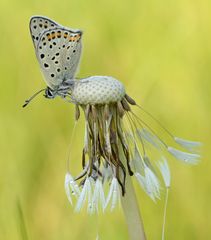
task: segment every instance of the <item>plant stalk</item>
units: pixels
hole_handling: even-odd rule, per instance
[[[126,193],[121,199],[122,206],[127,224],[129,235],[129,239],[132,240],[146,240],[146,235],[145,235],[143,223],[141,215],[136,197],[133,185],[131,179],[132,178],[128,175],[126,178]]]
[[[168,198],[169,192],[169,188],[166,188],[166,190],[165,202],[164,211],[163,221],[162,232],[162,240],[166,239],[165,238],[165,230],[166,220],[167,208]]]

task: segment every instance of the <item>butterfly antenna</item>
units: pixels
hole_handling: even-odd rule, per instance
[[[44,89],[46,88],[42,89],[37,92],[28,99],[26,100],[25,101],[24,105],[22,106],[23,108],[27,106],[33,99],[43,91],[46,90]]]

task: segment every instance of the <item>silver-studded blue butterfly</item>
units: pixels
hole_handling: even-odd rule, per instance
[[[51,20],[46,17],[38,16],[33,16],[30,20],[30,31],[34,46],[37,58],[41,68],[45,80],[47,84],[47,88],[41,90],[34,95],[29,99],[25,101],[24,107],[28,105],[28,104],[36,95],[45,90],[45,97],[49,98],[53,98],[57,95],[64,97],[68,96],[69,92],[73,86],[75,81],[74,80],[75,75],[80,60],[82,44],[81,43],[82,31],[78,30],[74,30],[63,26]]]

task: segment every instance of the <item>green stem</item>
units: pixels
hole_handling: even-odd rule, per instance
[[[163,222],[162,231],[162,240],[164,240],[165,236],[165,230],[166,218],[167,208],[168,198],[169,192],[169,188],[167,188],[166,191],[165,203],[164,210]]]
[[[135,193],[133,185],[131,179],[132,178],[128,175],[126,179],[126,192],[125,196],[121,198],[122,207],[123,209],[128,228],[129,236],[130,240],[146,240],[143,223],[140,212]]]

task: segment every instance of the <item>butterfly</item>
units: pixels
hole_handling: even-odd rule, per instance
[[[46,17],[40,16],[33,16],[30,20],[29,26],[32,39],[36,55],[38,61],[46,82],[47,88],[41,90],[34,94],[32,97],[25,101],[23,107],[27,106],[30,101],[41,92],[45,90],[45,98],[54,98],[58,95],[64,98],[68,96],[74,85],[74,78],[79,64],[81,53],[82,45],[81,41],[82,35],[82,31],[69,28],[63,26]]]

